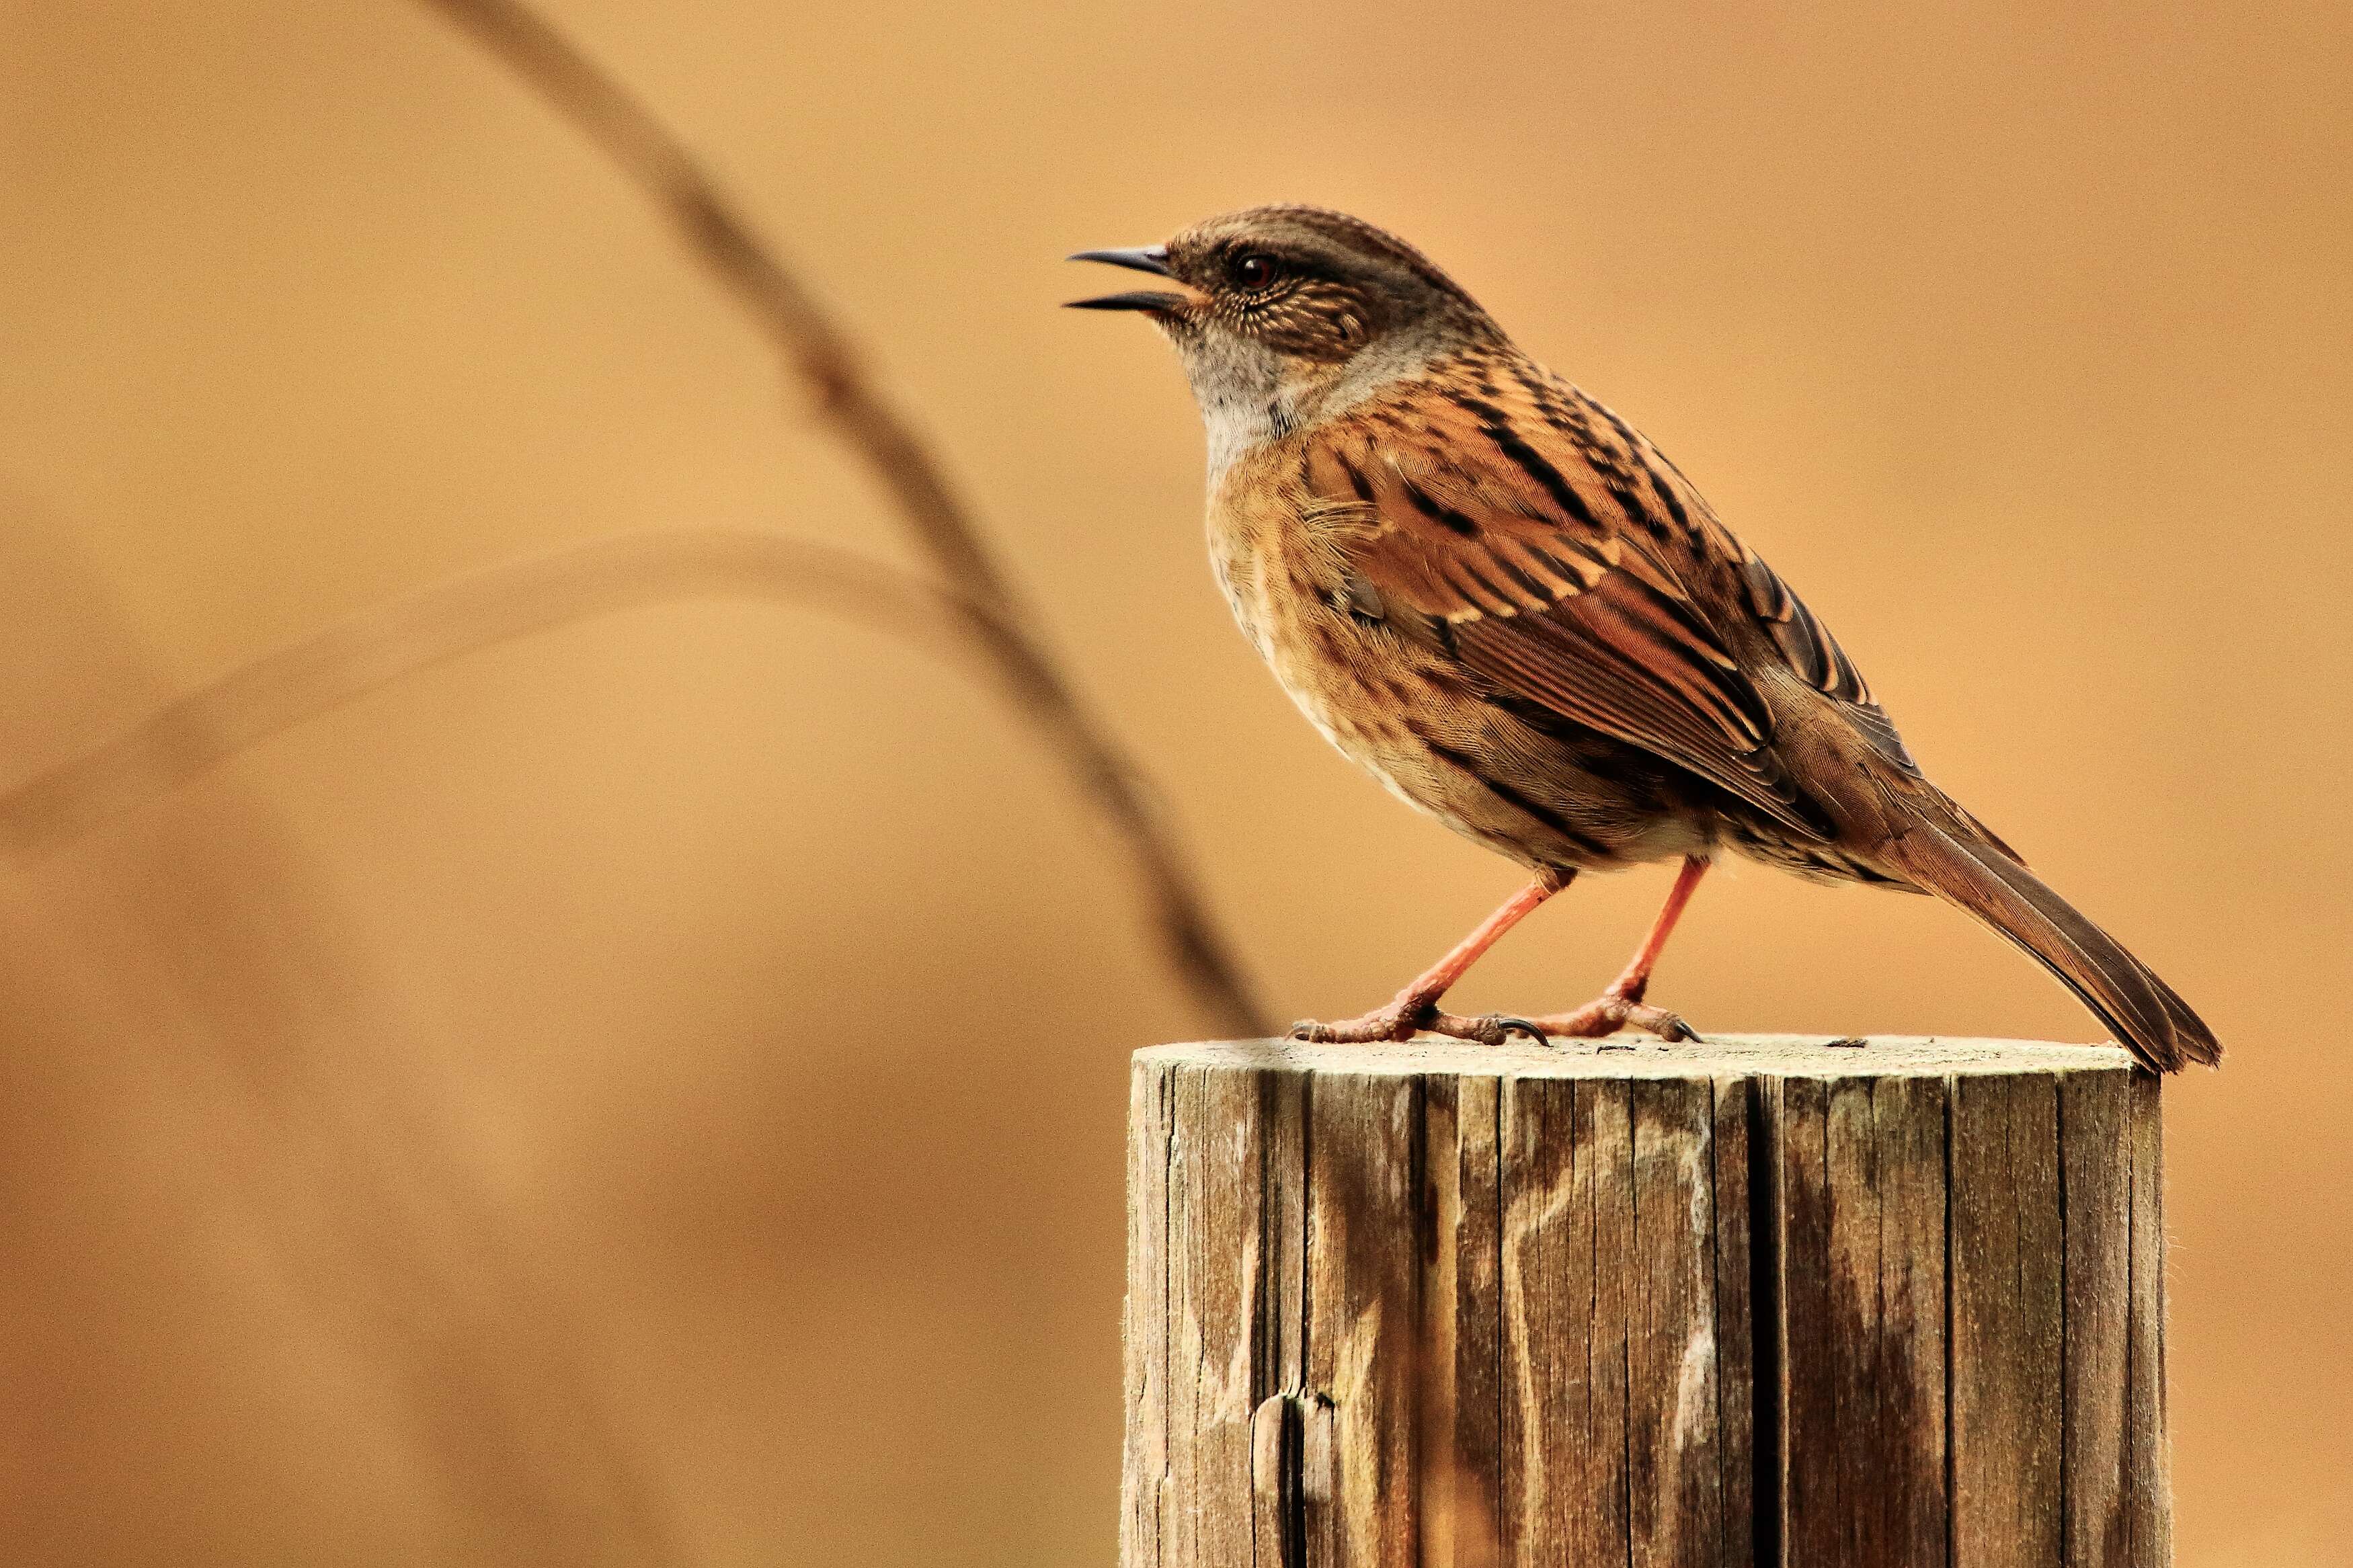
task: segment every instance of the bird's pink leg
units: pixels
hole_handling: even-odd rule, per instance
[[[1404,1040],[1420,1029],[1498,1045],[1514,1029],[1540,1041],[1544,1036],[1535,1022],[1502,1016],[1464,1016],[1440,1012],[1436,1004],[1493,943],[1568,882],[1574,872],[1544,871],[1493,913],[1440,960],[1405,988],[1387,1005],[1355,1018],[1331,1023],[1304,1021],[1293,1026],[1293,1037],[1324,1043],[1349,1043]]]
[[[1682,1018],[1664,1010],[1642,1005],[1652,969],[1709,864],[1704,858],[1687,858],[1648,935],[1620,974],[1599,998],[1573,1011],[1533,1019],[1549,1036],[1596,1037],[1609,1035],[1630,1025],[1650,1031],[1670,1040],[1694,1040],[1699,1037]]]

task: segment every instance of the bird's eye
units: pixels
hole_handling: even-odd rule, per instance
[[[1277,266],[1271,258],[1260,253],[1246,253],[1232,264],[1232,275],[1237,285],[1243,289],[1253,291],[1264,289],[1275,279]]]

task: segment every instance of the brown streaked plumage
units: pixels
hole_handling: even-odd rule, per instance
[[[1532,869],[1531,883],[1390,1004],[1354,1020],[1299,1026],[1318,1039],[1404,1039],[1419,1027],[1493,1042],[1507,1033],[1601,1036],[1629,1025],[1690,1038],[1688,1026],[1643,1001],[1652,963],[1710,858],[1728,849],[1811,877],[1932,892],[1962,908],[2040,961],[2152,1070],[2220,1058],[2211,1032],[2164,983],[2034,877],[2010,849],[1926,778],[1838,642],[1768,566],[1727,530],[1680,471],[1619,416],[1525,355],[1463,289],[1411,247],[1357,219],[1311,206],[1269,206],[1209,219],[1160,247],[1082,254],[1176,282],[1079,303],[1145,312],[1176,344],[1209,431],[1211,558],[1238,617],[1284,687],[1327,737],[1407,801]],[[1581,1009],[1532,1019],[1454,1016],[1437,1004],[1486,947],[1578,872],[1679,857],[1684,867],[1648,939],[1610,989]]]

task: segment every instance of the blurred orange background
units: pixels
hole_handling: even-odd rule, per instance
[[[1934,774],[2206,1010],[2232,1058],[2168,1088],[2172,1413],[2183,1564],[2353,1563],[2348,942],[2348,568],[2353,568],[2353,16],[2344,6],[1538,7],[1440,21],[1427,6],[780,6],[732,0],[557,0],[550,14],[682,131],[850,327],[941,447],[1096,701],[1152,771],[1255,972],[1284,1017],[1378,1001],[1515,885],[1514,868],[1398,807],[1301,722],[1230,625],[1202,558],[1199,430],[1171,356],[1143,324],[1057,310],[1096,281],[1057,259],[1264,199],[1314,199],[1396,227],[1454,271],[1533,351],[1645,427],[1840,633]],[[592,621],[430,669],[0,879],[0,1549],[16,1563],[1105,1563],[1114,1550],[1125,1054],[1204,1026],[1161,970],[1105,834],[982,683],[873,632],[761,604],[681,603]],[[417,5],[8,0],[0,19],[0,787],[36,775],[200,681],[373,604],[480,565],[622,530],[712,524],[782,529],[912,561],[894,518],[632,187],[471,44]],[[1811,887],[1753,868],[1711,880],[1664,965],[1656,995],[1703,1027],[2090,1037],[2094,1025],[2022,959],[1928,900]],[[1613,973],[1666,884],[1664,868],[1583,883],[1477,970],[1473,1008],[1568,1005]]]

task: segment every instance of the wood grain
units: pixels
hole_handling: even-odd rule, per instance
[[[1946,1085],[1933,1078],[1788,1079],[1778,1084],[1780,1253],[1783,1273],[1780,1444],[1782,1532],[1788,1560],[1826,1566],[1925,1563],[1940,1560],[1947,1536],[1945,1149]]]
[[[1312,1047],[1272,1041],[1139,1052],[1131,1097],[1127,1413],[1122,1560],[1132,1568],[1250,1563],[1254,1568],[1497,1568],[1593,1563],[1731,1568],[2013,1564],[2150,1568],[2171,1561],[2163,1391],[2163,1254],[2158,1089],[2114,1049],[2008,1042],[1873,1039],[1861,1047],[1757,1037],[1692,1047]]]
[[[1953,1537],[1956,1561],[1994,1568],[2061,1562],[2064,1244],[2060,1189],[2057,1083],[2049,1074],[1957,1080],[1952,1090],[1949,1162]]]

